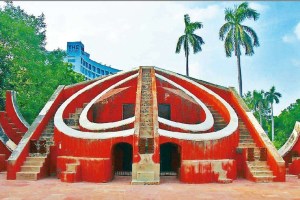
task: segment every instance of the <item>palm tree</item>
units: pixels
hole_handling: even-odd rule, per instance
[[[262,117],[264,114],[267,107],[267,105],[265,97],[265,92],[263,90],[259,91],[254,90],[253,93],[253,103],[254,111],[257,111],[259,115],[260,124],[262,127]]]
[[[245,55],[250,56],[254,54],[254,47],[259,47],[259,41],[257,35],[253,29],[248,26],[240,24],[246,19],[253,19],[255,22],[259,17],[259,13],[255,10],[248,7],[248,3],[246,1],[233,9],[227,8],[225,10],[225,19],[226,23],[220,28],[219,33],[219,37],[223,42],[225,38],[224,44],[226,55],[227,57],[231,57],[233,50],[237,59],[238,73],[239,91],[241,97],[242,95],[242,77],[240,55],[241,57],[241,47],[244,47],[245,51]]]
[[[180,36],[177,43],[176,49],[175,53],[180,53],[181,47],[182,45],[184,48],[186,60],[186,75],[189,76],[188,60],[190,49],[190,45],[193,49],[193,52],[194,54],[199,52],[202,51],[201,45],[204,44],[203,38],[193,33],[198,29],[201,29],[203,26],[201,22],[190,22],[190,18],[188,14],[185,14],[184,17],[185,26],[184,35]]]
[[[282,95],[278,92],[276,92],[275,86],[272,86],[270,90],[267,92],[265,94],[267,101],[270,103],[271,107],[271,112],[272,128],[272,141],[274,141],[274,120],[273,111],[273,107],[274,101],[277,105],[279,103],[279,99]]]

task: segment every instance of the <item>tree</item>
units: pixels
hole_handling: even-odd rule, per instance
[[[227,8],[225,10],[225,19],[226,23],[220,28],[219,33],[219,37],[221,41],[224,41],[225,52],[227,57],[231,57],[233,50],[237,59],[238,74],[239,92],[240,96],[242,96],[242,77],[240,55],[241,57],[241,47],[245,48],[245,55],[252,56],[254,53],[254,47],[259,47],[259,41],[256,33],[251,27],[240,24],[246,19],[253,19],[255,22],[259,17],[259,13],[255,10],[248,7],[248,3],[246,1],[233,9]]]
[[[272,141],[274,141],[274,122],[273,107],[274,101],[277,105],[279,103],[279,99],[282,95],[278,92],[276,92],[275,86],[272,86],[270,90],[267,92],[266,93],[266,98],[267,100],[271,106],[271,113],[272,129]]]
[[[254,111],[257,111],[259,115],[260,126],[261,125],[262,127],[262,119],[266,112],[267,108],[267,103],[265,97],[265,92],[262,90],[258,92],[259,91],[255,90],[253,92],[253,97]]]
[[[197,30],[202,28],[203,26],[201,22],[190,22],[190,18],[188,14],[185,14],[184,17],[185,26],[184,35],[180,36],[177,43],[176,48],[176,53],[180,53],[182,45],[183,47],[185,52],[186,62],[186,75],[189,76],[189,68],[188,59],[190,51],[190,45],[193,49],[193,52],[194,54],[199,52],[202,51],[201,45],[205,44],[204,43],[203,38],[199,36],[194,33]]]
[[[247,105],[249,109],[253,112],[254,116],[259,120],[261,126],[265,129],[267,129],[267,121],[266,117],[268,116],[269,112],[268,102],[267,102],[265,97],[265,93],[263,90],[257,91],[259,90],[253,90],[252,92],[250,91],[243,95],[243,99]]]
[[[63,58],[67,55],[62,50],[46,51],[45,47],[46,41],[46,30],[45,17],[43,14],[37,17],[33,15],[29,15],[19,7],[14,6],[12,2],[8,2],[2,10],[0,7],[0,79],[0,94],[3,98],[6,90],[15,90],[18,94],[17,100],[21,111],[26,120],[31,123],[37,115],[55,90],[60,85],[66,85],[76,83],[84,80],[83,76],[75,73],[71,69],[71,65],[63,62]],[[3,109],[3,102],[0,108]]]
[[[291,104],[281,112],[279,116],[275,117],[274,118],[274,129],[276,132],[276,136],[274,139],[274,145],[278,148],[280,148],[286,141],[289,137],[293,130],[296,121],[300,121],[300,114],[299,116],[300,110],[300,99],[297,99],[296,102]]]

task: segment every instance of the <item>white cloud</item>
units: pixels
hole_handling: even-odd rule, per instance
[[[300,40],[300,21],[296,26],[294,30],[294,34],[295,34],[298,40]]]
[[[283,36],[282,38],[283,42],[288,43],[293,43],[297,41],[298,40],[300,40],[300,22],[298,22],[298,23],[295,27],[293,32],[291,33],[289,33]]]
[[[288,35],[284,35],[282,38],[282,41],[286,43],[291,43],[295,42],[296,38],[295,36],[291,34],[286,34]]]

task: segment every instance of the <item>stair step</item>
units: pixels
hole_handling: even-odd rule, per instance
[[[38,166],[32,166],[28,165],[24,166],[25,165],[21,166],[21,172],[40,172],[40,168],[42,167]]]
[[[269,170],[261,170],[263,171],[259,170],[254,170],[256,171],[252,170],[251,169],[251,173],[255,176],[273,176],[273,172]]]
[[[16,176],[16,180],[37,180],[38,178],[38,176],[39,172],[17,172]]]
[[[76,167],[80,164],[74,163],[70,163],[66,165],[66,172],[74,172],[75,174],[76,170]]]
[[[220,179],[216,182],[224,184],[232,183],[234,181],[232,179],[224,178],[225,179]]]
[[[44,162],[46,158],[47,157],[26,157],[26,161],[39,161]]]
[[[243,148],[247,147],[248,148],[252,148],[256,147],[256,144],[254,143],[239,143],[238,147],[245,147]]]
[[[44,162],[42,161],[25,161],[23,164],[23,166],[42,166]]]
[[[273,179],[276,177],[274,176],[255,176],[253,177],[257,180],[255,181],[261,183],[273,182]]]
[[[269,168],[269,167],[266,162],[267,161],[259,161],[255,160],[257,161],[248,161],[248,166],[252,168],[253,167],[264,167]]]

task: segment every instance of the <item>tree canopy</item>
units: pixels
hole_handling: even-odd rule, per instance
[[[189,56],[190,50],[190,46],[192,47],[193,51],[194,54],[199,52],[202,51],[201,45],[205,44],[204,43],[203,38],[194,33],[197,30],[202,28],[203,26],[201,22],[191,22],[188,14],[185,14],[184,17],[185,26],[184,35],[180,36],[177,43],[175,52],[178,53],[180,53],[182,45],[184,48],[186,60],[186,75],[189,76],[188,58]]]
[[[0,101],[1,110],[4,109],[4,96],[6,90],[14,90],[18,93],[17,98],[21,111],[27,121],[31,123],[55,90],[60,85],[66,85],[76,83],[84,80],[83,76],[72,71],[70,64],[63,62],[65,56],[65,52],[59,49],[52,51],[45,50],[46,40],[46,27],[44,15],[36,16],[28,14],[19,7],[13,5],[13,3],[7,3],[4,7],[0,9],[0,82],[0,92],[2,97]]]

